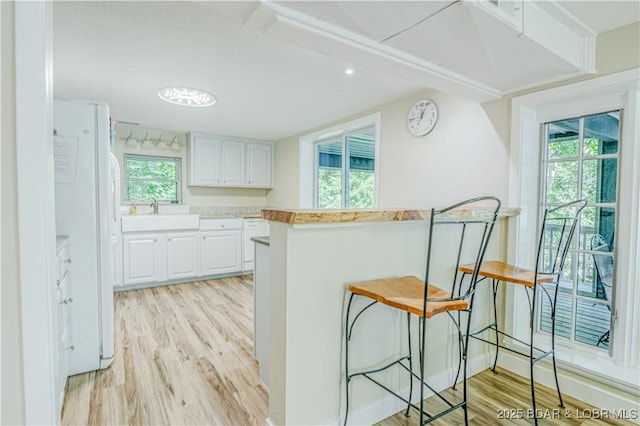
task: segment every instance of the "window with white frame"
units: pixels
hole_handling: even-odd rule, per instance
[[[300,191],[299,207],[325,209],[376,208],[378,201],[379,132],[380,124],[380,113],[375,113],[303,136],[299,139],[300,145],[299,155],[300,163]]]
[[[315,142],[314,147],[315,185],[314,208],[374,208],[375,180],[375,127],[368,128],[339,135]]]
[[[590,205],[583,211],[572,252],[565,265],[564,288],[560,294],[566,306],[559,314],[564,315],[564,331],[560,325],[555,334],[569,337],[560,341],[562,347],[557,352],[560,362],[567,363],[575,373],[584,371],[583,377],[623,389],[640,374],[640,337],[637,332],[637,325],[640,321],[640,287],[636,285],[640,270],[640,176],[640,85],[636,69],[513,98],[512,107],[512,158],[510,202],[521,207],[521,212],[509,235],[509,261],[517,264],[534,265],[538,233],[536,226],[542,207],[559,203],[564,199],[586,197]],[[514,291],[508,290],[505,323],[508,332],[527,341],[530,326],[519,320],[517,313],[528,306],[527,298]],[[580,334],[589,321],[587,313],[599,309],[610,321],[588,335]],[[543,308],[538,318],[536,340],[543,344],[551,338],[545,330],[545,312]],[[598,255],[608,262],[610,270],[599,274]],[[610,342],[599,341],[608,327]],[[563,174],[572,179],[571,185],[562,184]],[[610,278],[612,283],[610,295],[605,284]]]
[[[542,209],[555,206],[581,198],[587,200],[588,204],[581,214],[577,232],[569,252],[561,279],[557,304],[556,335],[578,342],[604,349],[609,347],[613,296],[615,287],[614,272],[614,254],[616,232],[618,159],[621,109],[591,115],[552,121],[544,124],[544,139],[541,166]],[[543,298],[538,325],[540,331],[549,333],[551,329],[550,305],[547,299]]]
[[[125,186],[124,195],[125,202],[145,202],[154,200],[169,202],[177,202],[181,200],[181,158],[149,156],[128,154],[124,154],[124,182]]]

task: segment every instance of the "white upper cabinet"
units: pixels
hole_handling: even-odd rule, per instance
[[[222,143],[221,139],[202,134],[190,133],[189,142],[187,148],[188,152],[189,172],[189,185],[216,186],[221,185],[221,179],[222,175],[221,166],[221,151]]]
[[[227,141],[226,139],[222,144],[222,167],[223,185],[228,186],[244,186],[245,182],[244,176],[245,164],[245,142]]]
[[[273,184],[273,142],[240,139],[192,132],[189,133],[187,150],[188,156],[188,185],[195,186],[219,186],[236,187],[271,188]]]
[[[246,186],[251,187],[271,188],[273,185],[272,180],[273,166],[273,145],[269,143],[248,143],[246,149],[247,164],[246,173]]]

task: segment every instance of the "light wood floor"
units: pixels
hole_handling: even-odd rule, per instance
[[[268,393],[259,380],[256,361],[253,357],[253,305],[252,276],[240,277],[117,293],[115,299],[115,359],[108,369],[70,377],[63,411],[63,424],[68,425],[264,425],[268,414]],[[469,380],[471,425],[532,424],[528,419],[515,420],[498,419],[498,410],[521,408],[525,410],[530,406],[528,381],[503,370],[497,375],[488,370]],[[542,425],[555,424],[588,425],[632,423],[576,419],[577,414],[591,408],[566,396],[565,406],[574,416],[568,421],[561,410],[561,420],[541,421]],[[551,410],[557,408],[555,393],[547,388],[540,388],[538,408]],[[415,412],[409,420],[400,413],[378,424],[386,426],[417,424]],[[457,411],[432,424],[436,426],[462,424],[462,411]]]
[[[145,425],[177,424],[256,425],[263,426],[268,415],[268,394],[258,378],[257,362],[253,357],[253,303],[252,276],[242,277],[115,293],[115,358],[109,369],[70,377],[63,413],[63,424],[86,425],[126,424]]]
[[[495,425],[530,425],[534,423],[532,416],[526,412],[531,408],[529,380],[503,369],[498,368],[497,374],[488,369],[468,380],[469,424],[478,426]],[[625,425],[634,426],[631,422],[614,418],[612,413],[607,418],[596,419],[601,414],[592,407],[566,395],[563,395],[564,408],[559,408],[556,390],[537,385],[536,390],[537,409],[540,414],[538,425]],[[419,424],[419,414],[413,409],[408,418],[401,412],[377,424],[381,426],[404,426]],[[436,426],[464,425],[464,415],[461,408],[429,424]],[[444,403],[435,397],[427,399],[426,411],[437,412],[445,408]],[[444,393],[450,401],[457,401],[462,392],[461,384],[456,391],[448,390]]]

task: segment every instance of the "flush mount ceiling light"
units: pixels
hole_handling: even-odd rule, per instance
[[[349,67],[344,70],[344,73],[347,75],[351,75],[355,73],[353,72],[355,72],[353,68]]]
[[[159,98],[171,103],[179,105],[195,107],[202,107],[214,105],[216,101],[215,97],[209,93],[201,90],[183,87],[166,87],[159,90],[158,93]]]

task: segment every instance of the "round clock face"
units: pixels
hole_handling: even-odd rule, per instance
[[[409,111],[408,116],[408,129],[413,136],[421,136],[425,135],[431,131],[435,125],[438,117],[438,112],[437,107],[433,101],[427,99],[423,99],[414,104]]]

